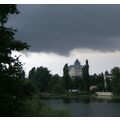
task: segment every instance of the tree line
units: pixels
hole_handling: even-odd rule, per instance
[[[29,71],[28,80],[29,78],[32,82],[37,88],[40,93],[44,92],[54,94],[62,94],[68,92],[69,92],[74,89],[79,91],[80,92],[94,92],[98,91],[105,92],[113,92],[113,93],[118,95],[120,92],[120,68],[118,67],[114,67],[109,74],[107,70],[103,75],[103,73],[91,75],[89,73],[89,67],[88,60],[86,60],[86,64],[84,65],[82,70],[83,74],[83,77],[81,78],[77,77],[71,78],[69,74],[69,68],[68,64],[65,64],[63,68],[63,75],[61,78],[58,74],[54,75],[50,74],[50,71],[46,68],[41,66],[36,68],[34,67]],[[90,90],[91,85],[92,86],[95,87],[94,89]],[[110,74],[110,78],[108,77],[104,78],[106,77],[104,76],[109,76]]]

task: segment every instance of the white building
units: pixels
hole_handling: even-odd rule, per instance
[[[106,73],[108,74],[104,74],[104,87],[107,88],[107,80],[113,81],[112,80],[113,78],[112,74]]]
[[[101,96],[112,96],[113,95],[112,92],[96,92],[96,95]]]
[[[75,60],[74,65],[70,65],[69,68],[69,73],[70,77],[82,77],[82,72],[83,64],[82,66],[77,58],[76,61]]]

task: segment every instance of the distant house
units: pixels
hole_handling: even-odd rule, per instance
[[[112,80],[113,77],[112,74],[108,73],[109,74],[104,74],[104,79],[106,80],[107,79]]]
[[[83,74],[82,72],[83,66],[83,64],[82,66],[78,59],[76,59],[76,62],[75,60],[74,65],[70,65],[69,68],[69,73],[70,77],[75,78],[73,77],[78,77],[82,78]]]
[[[91,91],[95,91],[97,88],[97,86],[95,85],[91,86],[90,86],[89,90]]]
[[[79,92],[79,90],[77,89],[69,89],[69,92],[74,93]]]

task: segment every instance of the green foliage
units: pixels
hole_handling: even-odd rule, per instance
[[[71,77],[70,79],[69,73],[69,69],[68,64],[65,64],[63,70],[63,84],[65,89],[68,90],[70,87]]]
[[[8,19],[10,14],[18,14],[19,12],[16,6],[17,5],[10,4],[6,4],[8,5],[1,4],[0,7],[0,24],[2,24],[6,23]]]
[[[26,101],[22,101],[22,103],[19,109],[19,112],[17,112],[17,116],[24,117],[62,117],[69,116],[69,114],[68,110],[65,109],[59,110],[52,109],[49,105],[45,104],[39,100],[41,99],[38,98],[38,96],[35,96],[31,99],[27,99]]]
[[[51,77],[51,78],[48,84],[48,92],[52,93],[53,94],[60,94],[64,92],[64,89],[62,83],[62,78],[58,75],[57,74],[52,76]]]
[[[34,76],[33,76],[35,72],[36,69],[35,68],[34,66],[29,72],[29,77],[28,75],[29,79],[34,79]]]
[[[8,19],[10,14],[18,14],[19,12],[16,5],[11,5],[7,4],[5,5],[0,5],[0,109],[0,116],[48,116],[60,116],[64,115],[64,111],[56,111],[49,108],[39,101],[38,97],[34,97],[35,93],[36,95],[36,90],[34,84],[30,81],[34,79],[35,79],[35,83],[39,85],[41,91],[43,91],[47,89],[47,87],[50,77],[49,71],[45,68],[41,67],[36,69],[37,70],[34,69],[30,72],[29,77],[31,80],[25,78],[25,73],[22,67],[23,66],[19,59],[20,56],[16,56],[12,57],[12,51],[19,51],[30,48],[28,44],[15,39],[15,32],[17,31],[12,28],[7,28],[5,25]]]
[[[53,86],[52,91],[53,94],[62,94],[64,91],[64,89],[62,85],[60,84],[55,84],[55,86]]]
[[[97,87],[97,91],[104,91],[104,84],[102,83],[98,83]]]
[[[41,110],[40,112],[40,116],[45,117],[66,117],[70,116],[70,114],[68,110],[67,109],[57,110],[52,109],[49,105],[44,105]]]
[[[48,84],[48,91],[51,92],[53,88],[56,84],[61,84],[61,80],[60,76],[56,74],[56,75],[51,76],[51,78]]]
[[[84,89],[85,91],[89,91],[90,84],[89,71],[89,67],[88,60],[86,60],[86,64],[83,68],[83,75]]]
[[[19,60],[19,56],[13,57],[12,56],[12,51],[19,51],[30,48],[29,47],[26,42],[25,43],[15,39],[14,35],[15,35],[16,30],[13,30],[15,29],[5,27],[5,23],[6,23],[8,19],[10,14],[18,14],[18,11],[16,5],[0,5],[0,109],[0,116],[17,116],[19,112],[19,110],[22,105],[28,98],[30,99],[34,93],[35,92],[33,87],[25,78],[25,74],[22,67],[22,63]]]
[[[51,76],[50,71],[47,70],[49,69],[42,67],[37,67],[39,68],[34,69],[36,68],[32,68],[29,73],[29,78],[37,88],[39,91],[40,92],[42,92],[47,91],[49,80],[50,82]]]
[[[100,75],[95,74],[90,76],[90,85],[95,86],[97,86],[97,91],[104,91],[105,87],[104,89],[104,78],[103,73],[99,74]]]
[[[70,89],[77,89],[79,91],[80,89],[80,91],[84,90],[84,88],[83,79],[79,77],[73,77],[75,78],[71,78],[70,85]]]
[[[107,78],[106,81],[107,86],[106,90],[109,92],[113,91],[112,90],[112,81],[111,80]]]
[[[113,74],[112,87],[112,92],[115,94],[120,95],[120,68],[119,67],[115,67],[111,70],[112,76]]]

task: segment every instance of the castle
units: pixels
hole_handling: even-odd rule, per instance
[[[76,59],[76,62],[75,60],[74,65],[70,65],[69,68],[69,74],[71,78],[78,77],[82,78],[83,74],[82,70],[83,68],[83,64],[82,66],[78,59]]]

